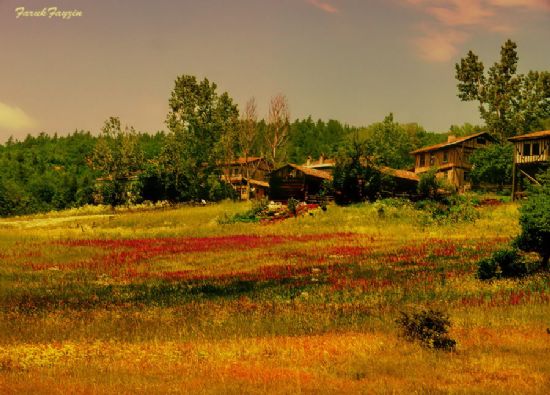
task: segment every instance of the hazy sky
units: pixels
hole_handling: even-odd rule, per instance
[[[119,116],[124,124],[129,124],[142,131],[165,130],[164,122],[168,109],[168,99],[177,75],[190,74],[216,82],[220,91],[227,91],[241,108],[250,97],[255,96],[263,117],[270,97],[278,93],[287,94],[293,119],[307,117],[333,119],[359,126],[382,120],[391,111],[399,122],[418,122],[431,131],[447,131],[450,125],[479,121],[476,104],[458,101],[453,66],[471,48],[488,65],[497,60],[500,47],[508,37],[517,42],[520,60],[519,71],[550,70],[550,0],[182,0],[178,1],[158,0],[0,0],[0,143],[12,135],[18,137],[41,132],[66,134],[80,128],[97,133],[108,116]],[[29,16],[21,11],[40,11],[44,8],[57,7],[58,11],[81,11],[82,15],[66,19],[56,16]]]

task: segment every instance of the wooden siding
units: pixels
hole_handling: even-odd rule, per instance
[[[298,169],[293,165],[287,165],[271,173],[270,181],[269,198],[278,201],[287,201],[290,197],[301,201],[308,201],[320,192],[324,179],[309,175]]]
[[[534,163],[548,161],[550,160],[550,138],[543,138],[539,139],[527,140],[515,141],[514,144],[515,148],[514,153],[514,163],[519,164]],[[538,149],[539,153],[534,155],[533,148],[534,145],[538,145]]]
[[[488,141],[484,138],[477,137],[473,139],[464,141],[458,145],[444,146],[435,150],[426,152],[420,152],[415,154],[415,174],[423,173],[435,167],[437,169],[439,178],[445,177],[451,184],[458,188],[464,187],[468,182],[468,172],[471,168],[469,157],[475,149],[486,147]]]

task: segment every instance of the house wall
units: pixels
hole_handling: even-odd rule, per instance
[[[426,172],[435,166],[438,171],[437,177],[444,177],[448,180],[450,184],[460,189],[468,186],[467,173],[471,168],[469,157],[475,149],[482,148],[487,145],[487,138],[480,137],[466,141],[458,145],[438,149],[428,152],[424,152],[415,154],[415,173],[422,173]],[[424,163],[421,162],[423,157]]]
[[[518,164],[541,162],[550,160],[550,138],[541,138],[543,139],[538,139],[517,141],[514,143],[515,147],[514,156],[514,162]],[[538,145],[539,155],[533,155],[533,145]]]

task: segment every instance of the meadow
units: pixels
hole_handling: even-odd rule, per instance
[[[87,207],[54,213],[0,220],[0,393],[128,393],[434,393],[550,393],[550,276],[538,273],[521,280],[481,281],[475,278],[476,262],[505,245],[518,233],[518,205],[511,203],[478,207],[479,219],[455,223],[438,223],[410,206],[395,207],[378,203],[315,210],[304,216],[271,223],[221,223],[220,218],[247,210],[249,204],[228,202],[204,207],[110,209],[103,207]],[[456,352],[433,351],[401,337],[395,321],[400,312],[431,308],[447,312],[452,322],[450,336],[457,341]]]

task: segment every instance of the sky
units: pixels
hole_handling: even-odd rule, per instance
[[[445,132],[452,125],[480,122],[476,104],[461,102],[457,96],[454,65],[472,49],[488,67],[498,60],[501,45],[509,38],[518,43],[519,71],[550,70],[550,0],[182,0],[178,1],[158,0],[0,0],[0,143],[12,136],[19,138],[40,132],[66,134],[78,129],[98,133],[109,116],[118,116],[124,124],[149,132],[164,131],[170,93],[177,75],[189,74],[215,82],[220,93],[227,91],[241,109],[252,96],[257,100],[260,117],[266,117],[269,99],[279,93],[287,96],[292,118],[335,119],[354,126],[364,126],[380,121],[391,112],[399,123],[417,122],[430,131]]]

